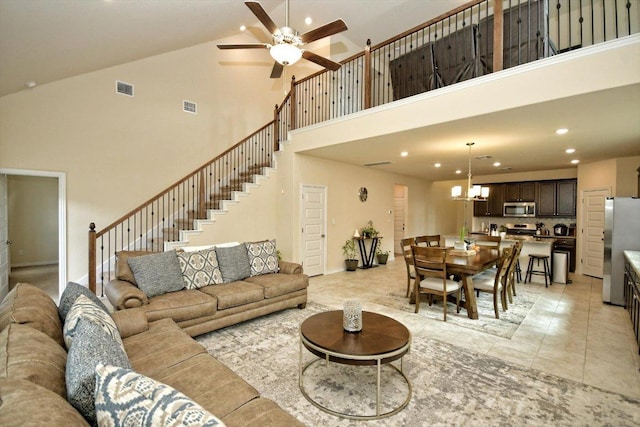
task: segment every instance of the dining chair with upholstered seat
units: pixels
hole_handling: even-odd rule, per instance
[[[416,245],[421,246],[435,247],[439,247],[441,244],[441,236],[439,235],[425,235],[421,236],[417,236],[415,239]]]
[[[507,311],[506,291],[509,268],[511,263],[513,248],[509,247],[503,250],[497,264],[497,269],[495,275],[479,275],[473,276],[473,286],[476,291],[494,294],[493,295],[493,301],[495,316],[499,320],[498,297],[500,297],[503,311]]]
[[[446,262],[447,248],[441,247],[425,247],[416,245],[411,247],[416,278],[415,279],[415,312],[418,313],[420,304],[420,294],[427,294],[429,297],[429,305],[432,305],[434,295],[443,297],[443,302],[444,320],[446,323],[447,313],[447,296],[454,293],[456,297],[456,309],[459,314],[460,310],[460,303],[462,283],[449,279],[447,275]]]
[[[477,246],[482,246],[499,248],[501,243],[501,236],[478,235],[474,235],[474,239]]]
[[[416,244],[415,238],[409,238],[401,239],[401,252],[403,255],[406,266],[407,274],[407,286],[406,297],[409,297],[410,293],[411,284],[415,277],[415,272],[413,264],[412,254],[411,247]]]
[[[523,244],[518,240],[513,247],[512,255],[507,278],[507,288],[504,290],[509,299],[509,303],[513,303],[513,297],[516,296],[516,269],[522,248]]]

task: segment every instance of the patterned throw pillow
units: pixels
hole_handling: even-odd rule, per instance
[[[117,327],[112,317],[100,307],[84,295],[80,295],[76,300],[67,314],[63,329],[63,334],[66,347],[70,349],[79,325],[80,319],[85,319],[99,326],[117,342],[118,342],[124,352],[124,347]]]
[[[62,322],[64,322],[69,311],[73,304],[80,295],[83,295],[91,300],[106,312],[110,312],[107,308],[97,296],[86,287],[73,282],[68,282],[66,287],[61,296],[58,309]]]
[[[185,395],[169,386],[128,369],[111,366],[98,365],[96,369],[96,382],[95,405],[97,421],[99,426],[125,426],[132,425],[144,427],[167,426],[203,426],[210,427],[217,426],[224,427],[224,423]]]
[[[153,254],[129,258],[128,262],[134,275],[138,287],[150,298],[170,292],[178,291],[184,289],[184,283],[182,279],[182,274],[175,250]]]
[[[197,289],[212,284],[218,284],[223,283],[222,275],[218,263],[216,253],[213,248],[208,250],[202,250],[194,252],[184,252],[178,253],[178,259],[182,273],[183,278],[186,289]]]
[[[253,242],[244,243],[247,249],[251,270],[251,276],[274,273],[278,273],[278,260],[276,250],[276,244],[275,240],[267,240],[269,241]]]
[[[234,282],[251,276],[251,270],[247,250],[245,244],[239,244],[234,246],[224,247],[217,246],[216,251],[218,262],[222,275],[224,283]]]
[[[67,399],[85,418],[92,425],[96,425],[95,402],[96,376],[95,371],[100,363],[131,369],[130,363],[126,354],[119,343],[118,343],[98,325],[83,318],[79,323],[76,335],[68,352],[65,377],[67,390]]]

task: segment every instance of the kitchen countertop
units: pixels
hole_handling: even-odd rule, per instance
[[[630,264],[634,270],[637,276],[640,276],[640,251],[635,251],[625,250],[623,252],[626,259]]]

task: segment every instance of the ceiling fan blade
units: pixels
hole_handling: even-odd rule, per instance
[[[305,43],[309,43],[322,38],[336,34],[343,31],[347,30],[347,27],[344,21],[340,19],[337,20],[319,27],[313,30],[308,31],[300,36],[301,40]]]
[[[266,12],[262,7],[259,2],[253,1],[246,1],[245,4],[253,13],[258,19],[268,30],[272,35],[279,27],[274,23]]]
[[[302,56],[304,58],[315,63],[333,71],[338,70],[341,66],[341,64],[330,60],[326,58],[309,51],[303,51]]]
[[[220,49],[250,49],[265,48],[269,48],[269,45],[264,43],[253,43],[251,44],[232,44],[218,45],[216,46]]]
[[[270,77],[276,79],[281,77],[284,67],[284,66],[276,61],[274,64]]]

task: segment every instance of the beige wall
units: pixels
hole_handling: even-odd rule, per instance
[[[52,264],[58,262],[58,180],[54,178],[14,175],[9,175],[7,179],[8,195],[8,227],[9,237],[13,243],[10,247],[10,253],[11,267]]]
[[[325,242],[327,250],[326,273],[344,270],[344,259],[341,248],[345,241],[352,237],[356,228],[361,229],[370,219],[383,237],[381,249],[393,252],[394,220],[393,216],[394,202],[394,184],[400,184],[408,187],[406,236],[427,233],[431,226],[428,208],[432,184],[413,178],[379,171],[373,168],[355,166],[296,153],[292,147],[288,147],[278,160],[279,187],[274,195],[277,205],[277,236],[284,244],[279,247],[285,255],[291,254],[291,259],[299,262],[302,256],[300,247],[301,239],[300,197],[302,185],[326,186],[327,192],[327,230]],[[358,197],[359,187],[366,187],[368,191],[368,198],[366,202],[361,202]],[[304,144],[303,140],[295,138],[293,144]]]
[[[87,235],[89,223],[95,222],[98,229],[102,228],[260,127],[273,119],[273,106],[282,100],[282,81],[267,78],[272,65],[269,61],[255,63],[251,66],[240,66],[247,56],[223,56],[212,42],[36,87],[0,98],[0,168],[65,172],[67,184],[67,263],[69,280],[78,280],[87,274]],[[121,80],[135,85],[135,98],[115,94],[115,80]],[[198,103],[198,115],[182,112],[183,99]]]
[[[617,159],[616,166],[616,186],[615,195],[618,197],[636,197],[640,196],[638,193],[638,168],[640,168],[640,156],[635,156]],[[640,146],[640,141],[638,141],[638,145]]]

